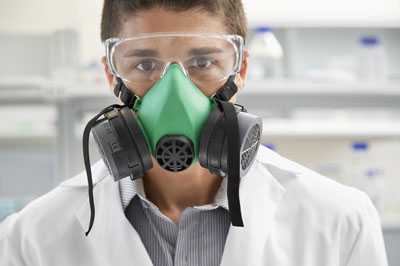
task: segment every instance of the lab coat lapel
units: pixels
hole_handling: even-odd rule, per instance
[[[251,265],[253,266],[264,265],[265,244],[274,226],[274,217],[279,203],[285,194],[286,190],[271,173],[267,170],[269,163],[275,164],[271,160],[276,159],[277,154],[261,151],[251,170],[241,181],[240,190],[240,198],[242,214],[244,222],[244,227],[230,227],[227,238],[221,264],[223,266],[234,266]],[[281,165],[281,172],[276,171],[275,173],[287,173],[290,177],[295,177],[289,165]]]
[[[96,261],[102,263],[97,265],[129,265],[151,266],[152,262],[137,232],[131,225],[124,214],[120,198],[118,183],[114,181],[110,176],[95,186],[94,192],[96,212],[96,218],[91,232],[88,237],[83,236],[93,248],[96,252]],[[90,217],[90,208],[87,200],[78,211],[76,215],[82,227],[82,235],[87,230]]]

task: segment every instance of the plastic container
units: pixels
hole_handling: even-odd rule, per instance
[[[384,208],[384,171],[379,167],[375,165],[375,161],[370,155],[368,142],[353,142],[352,145],[352,160],[351,165],[352,185],[357,188],[367,193],[371,200],[374,204],[378,211],[382,216]]]
[[[364,186],[362,189],[367,193],[380,214],[383,215],[384,209],[384,173],[382,169],[376,168],[369,168],[364,172],[365,180]]]
[[[270,79],[278,79],[283,77],[283,50],[279,42],[269,27],[258,27],[255,31],[255,35],[251,41],[249,46],[250,54],[250,60],[249,79],[257,80]]]
[[[388,76],[387,65],[387,59],[385,50],[379,37],[371,35],[372,36],[362,36],[359,41],[360,45],[359,54],[359,78],[363,81],[381,81],[386,80]]]
[[[262,145],[266,146],[265,147],[273,151],[276,151],[277,149],[276,145],[272,143],[267,143]]]
[[[350,159],[351,158],[349,173],[351,180],[351,185],[360,189],[362,189],[363,185],[365,181],[364,173],[365,171],[368,167],[368,150],[369,146],[367,142],[353,142],[351,146],[352,152]]]

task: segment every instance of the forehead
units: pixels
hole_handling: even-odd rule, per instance
[[[122,22],[119,37],[125,38],[134,36],[141,33],[170,32],[182,32],[205,33],[211,32],[216,33],[228,33],[222,17],[220,16],[216,16],[205,11],[195,9],[186,11],[172,11],[160,8],[152,8],[152,9],[140,11],[132,15],[127,15]]]

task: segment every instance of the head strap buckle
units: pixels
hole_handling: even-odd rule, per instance
[[[235,83],[235,76],[233,75],[231,75],[228,79],[226,83],[221,87],[215,95],[215,99],[226,102],[228,101],[237,93],[238,89],[237,85]]]

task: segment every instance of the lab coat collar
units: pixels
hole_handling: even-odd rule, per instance
[[[132,180],[128,177],[120,180],[119,182],[119,186],[121,197],[121,202],[124,209],[128,206],[131,200],[137,195],[141,198],[142,202],[146,208],[150,208],[154,211],[159,214],[159,208],[153,203],[148,199],[144,189],[143,178]],[[221,207],[229,211],[228,201],[227,194],[227,178],[223,178],[217,191],[214,199],[213,203],[206,204],[198,206],[193,206],[194,208],[202,210],[211,210],[216,208]]]
[[[225,266],[246,265],[261,265],[264,253],[263,249],[271,231],[274,226],[274,216],[279,204],[286,192],[285,186],[290,180],[295,178],[299,172],[299,166],[271,151],[264,147],[260,147],[256,160],[249,172],[241,181],[240,190],[240,198],[244,227],[235,227],[231,225],[228,234],[222,259],[221,265]],[[121,261],[121,257],[134,264],[141,265],[151,265],[151,261],[142,243],[138,234],[128,221],[123,211],[118,184],[111,176],[107,175],[107,169],[101,161],[95,164],[93,172],[102,177],[95,177],[96,183],[94,194],[96,210],[96,218],[91,232],[87,238],[100,254],[112,254],[105,259],[111,264],[116,261]],[[90,216],[90,207],[87,199],[78,211],[76,215],[82,227],[82,235],[87,230]],[[65,186],[86,186],[85,181],[74,180],[63,184]]]

